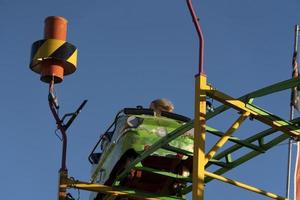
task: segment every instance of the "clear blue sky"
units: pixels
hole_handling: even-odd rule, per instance
[[[47,85],[39,81],[39,76],[31,72],[28,67],[31,44],[43,37],[44,17],[52,15],[64,16],[69,20],[68,41],[76,45],[79,50],[77,72],[71,76],[66,77],[62,85],[57,85],[56,90],[61,106],[61,113],[73,111],[83,99],[89,99],[88,104],[69,130],[68,166],[70,175],[78,179],[88,180],[90,168],[87,157],[96,140],[112,121],[117,111],[124,107],[140,105],[148,106],[150,101],[159,97],[165,97],[173,101],[177,113],[193,117],[194,81],[198,59],[198,43],[193,25],[184,0],[105,0],[73,1],[69,0],[35,1],[0,0],[0,75],[1,106],[0,119],[0,155],[1,159],[0,172],[0,189],[1,199],[51,200],[56,199],[61,147],[60,142],[54,134],[55,124],[47,106]],[[219,89],[237,97],[245,93],[275,82],[287,79],[291,76],[291,62],[294,24],[300,23],[300,2],[296,0],[226,0],[220,1],[212,0],[206,1],[194,0],[195,7],[200,18],[205,38],[205,67],[209,82]],[[239,167],[226,175],[284,196],[287,146],[280,145],[269,152]],[[214,181],[206,186],[205,199],[214,200],[267,199],[262,196]],[[288,120],[289,90],[255,102],[264,107]],[[259,123],[249,122],[237,135],[244,138],[266,126],[250,125]],[[215,127],[225,130],[237,115],[218,121]],[[88,193],[81,191],[81,199],[88,199]]]

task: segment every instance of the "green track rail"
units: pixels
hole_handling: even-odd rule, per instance
[[[240,139],[236,137],[230,137],[229,139],[231,146],[223,149],[223,150],[210,159],[205,168],[207,168],[213,165],[218,166],[218,169],[212,172],[216,174],[221,175],[233,169],[259,155],[266,152],[283,141],[289,138],[291,134],[281,132],[276,134],[279,130],[275,128],[270,128],[261,132],[254,134],[248,138],[244,139]],[[192,189],[191,185],[192,181],[192,177],[184,177],[173,173],[150,168],[142,166],[141,161],[155,152],[159,149],[163,149],[189,156],[193,156],[193,153],[170,146],[169,143],[173,140],[190,130],[194,127],[194,122],[190,121],[169,134],[158,141],[146,150],[131,163],[117,178],[115,182],[115,186],[118,186],[120,181],[127,176],[131,169],[135,169],[165,176],[175,179],[179,181],[189,183],[182,191],[183,195],[189,193]],[[248,102],[253,99],[292,88],[300,84],[300,78],[294,78],[274,84],[264,88],[255,91],[238,98],[238,100],[243,101],[258,113],[260,113],[272,121],[278,120],[287,126],[292,130],[298,130],[299,128],[298,123],[300,123],[300,118],[291,121],[287,121],[258,107],[253,104]],[[208,120],[218,115],[231,108],[229,105],[221,105],[212,112],[207,113],[206,119]],[[206,126],[207,133],[218,137],[223,137],[224,133],[212,127]],[[205,182],[207,183],[212,181],[212,178],[206,177]],[[154,195],[145,193],[145,197],[150,197]],[[234,159],[232,158],[232,154],[238,155],[238,157]],[[247,148],[249,151],[239,151],[243,148]],[[171,197],[169,199],[175,198],[177,197]],[[161,196],[160,198],[165,198]]]

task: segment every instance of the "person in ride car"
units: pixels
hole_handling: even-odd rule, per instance
[[[157,116],[160,116],[162,111],[169,112],[173,112],[174,108],[174,106],[171,101],[168,100],[164,98],[160,98],[160,99],[153,100],[150,105],[149,107],[154,111]]]

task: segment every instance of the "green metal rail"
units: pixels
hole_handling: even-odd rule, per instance
[[[265,138],[280,130],[274,127],[255,134],[248,138],[242,140],[235,137],[230,137],[229,140],[234,144],[215,155],[207,164],[206,168],[214,165],[220,167],[212,173],[221,175],[236,167],[261,154],[264,153],[288,138],[294,134],[288,134],[286,130],[278,136],[275,135],[270,139]],[[142,166],[141,161],[152,154],[160,148],[192,157],[193,153],[170,146],[169,143],[173,140],[190,130],[195,126],[192,120],[169,134],[158,141],[146,150],[132,162],[130,164],[117,178],[114,185],[118,186],[121,180],[127,176],[131,169],[140,170],[168,177],[183,182],[192,183],[192,177],[185,177],[169,172]],[[294,87],[300,84],[300,78],[295,78],[277,83],[272,85],[255,91],[238,98],[238,100],[243,101],[247,107],[271,121],[279,121],[284,127],[292,131],[299,130],[298,124],[300,121],[300,117],[292,121],[287,121],[269,112],[258,107],[251,103],[247,103],[249,100],[267,95]],[[212,118],[231,108],[229,105],[222,105],[215,109],[215,111],[207,113],[207,120]],[[224,133],[212,127],[206,126],[207,133],[211,134],[215,136],[222,137]],[[183,195],[191,192],[192,188],[190,184],[187,184],[188,186],[182,190]],[[246,148],[250,151],[246,153],[241,153],[240,148]],[[240,156],[233,160],[231,154],[236,153]],[[205,182],[207,183],[214,179],[207,176]],[[149,197],[153,195],[145,193],[145,197]]]

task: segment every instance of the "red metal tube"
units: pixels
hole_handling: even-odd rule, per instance
[[[67,25],[68,21],[64,18],[59,16],[50,16],[45,19],[44,36],[45,39],[53,39],[64,40],[65,42],[67,35]]]
[[[57,16],[50,16],[45,19],[44,36],[45,39],[54,39],[66,41],[67,33],[67,25],[68,21],[65,18]],[[41,79],[42,81],[50,83],[51,80],[54,79],[54,83],[59,83],[63,81],[64,73],[64,63],[61,61],[50,59],[45,61],[44,60],[41,70]]]
[[[199,70],[197,75],[201,74],[205,74],[203,65],[204,61],[204,42],[202,30],[199,21],[199,19],[196,14],[192,4],[192,0],[186,0],[191,16],[192,16],[193,22],[195,26],[197,33],[197,34],[199,38],[199,65],[198,70]]]
[[[65,128],[62,123],[62,122],[57,112],[54,104],[52,101],[52,99],[49,99],[49,106],[52,113],[56,122],[57,126],[57,127],[60,131],[62,136],[62,152],[61,165],[61,169],[59,170],[63,170],[66,171],[67,169],[66,165],[67,147],[67,136]],[[49,94],[53,94],[54,92],[54,80],[51,80],[49,84]]]

